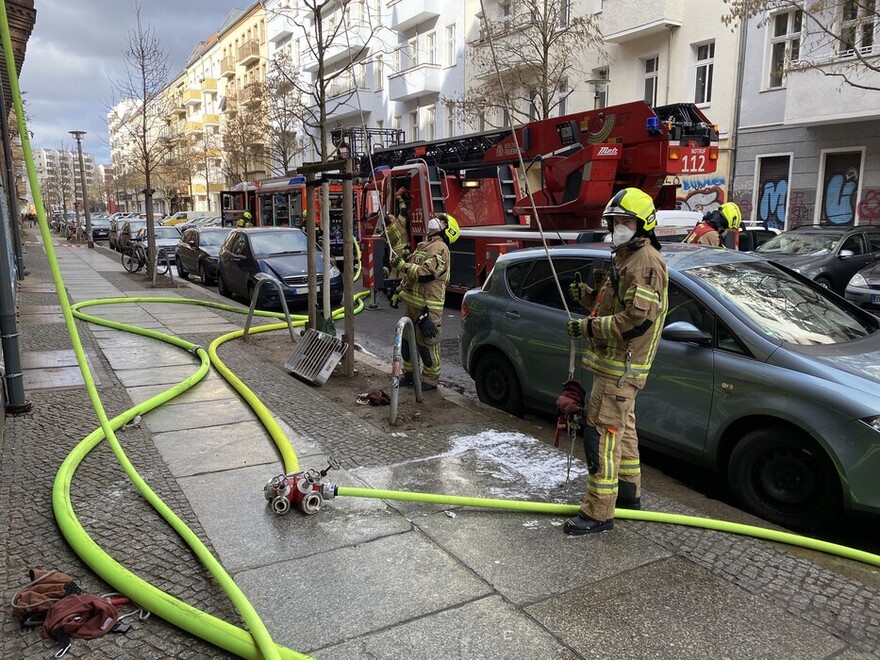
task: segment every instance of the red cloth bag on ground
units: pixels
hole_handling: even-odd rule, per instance
[[[42,636],[46,638],[51,637],[64,644],[72,638],[93,639],[108,633],[113,629],[118,619],[118,609],[108,601],[92,594],[74,594],[65,597],[55,603],[48,611],[42,629]]]

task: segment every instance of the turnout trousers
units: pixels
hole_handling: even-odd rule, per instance
[[[433,310],[429,310],[429,315],[438,330],[437,336],[431,339],[425,338],[420,329],[417,320],[421,314],[423,308],[416,307],[407,303],[405,312],[414,324],[418,354],[422,364],[421,376],[422,382],[436,386],[438,385],[441,372],[441,365],[440,344],[442,333],[442,314]],[[408,332],[404,332],[401,345],[401,355],[403,359],[403,373],[411,373],[413,369],[412,364],[411,349],[408,339]]]
[[[630,497],[640,497],[641,484],[640,463],[635,422],[635,398],[640,389],[628,382],[618,385],[619,379],[594,373],[587,413],[588,426],[585,430],[584,442],[589,471],[585,496],[580,508],[582,513],[596,520],[603,521],[613,519],[620,481],[624,483]]]

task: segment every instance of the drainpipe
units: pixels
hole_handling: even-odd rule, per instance
[[[744,61],[747,43],[748,26],[750,10],[749,0],[743,0],[743,18],[740,26],[739,45],[735,93],[736,93],[736,100],[732,125],[730,130],[731,138],[729,174],[728,194],[729,198],[735,189],[735,182],[738,146],[738,135],[742,104],[742,95],[744,80]]]

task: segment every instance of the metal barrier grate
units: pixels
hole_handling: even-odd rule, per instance
[[[349,346],[334,336],[312,329],[308,329],[294,352],[284,365],[286,370],[293,375],[303,380],[320,386],[325,383]]]

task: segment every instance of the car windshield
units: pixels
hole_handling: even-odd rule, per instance
[[[877,329],[861,321],[847,308],[835,301],[834,297],[795,279],[767,261],[753,261],[706,266],[687,270],[686,274],[697,278],[713,289],[716,297],[737,308],[751,320],[759,330],[769,338],[797,345],[836,344],[861,338],[873,333]]]
[[[103,218],[91,218],[90,220],[92,227],[109,227],[110,223],[109,219]]]
[[[797,230],[780,234],[756,249],[757,252],[771,254],[794,254],[798,255],[813,254],[833,250],[842,237],[842,234],[833,232],[798,232]]]
[[[295,229],[262,233],[254,233],[250,236],[252,249],[254,256],[261,257],[273,254],[306,252],[307,244],[305,232]]]
[[[202,246],[220,246],[224,241],[229,232],[217,231],[210,231],[208,232],[202,232],[200,235],[199,244]]]
[[[156,239],[180,239],[180,233],[175,227],[171,226],[158,226],[154,228],[155,234]]]

